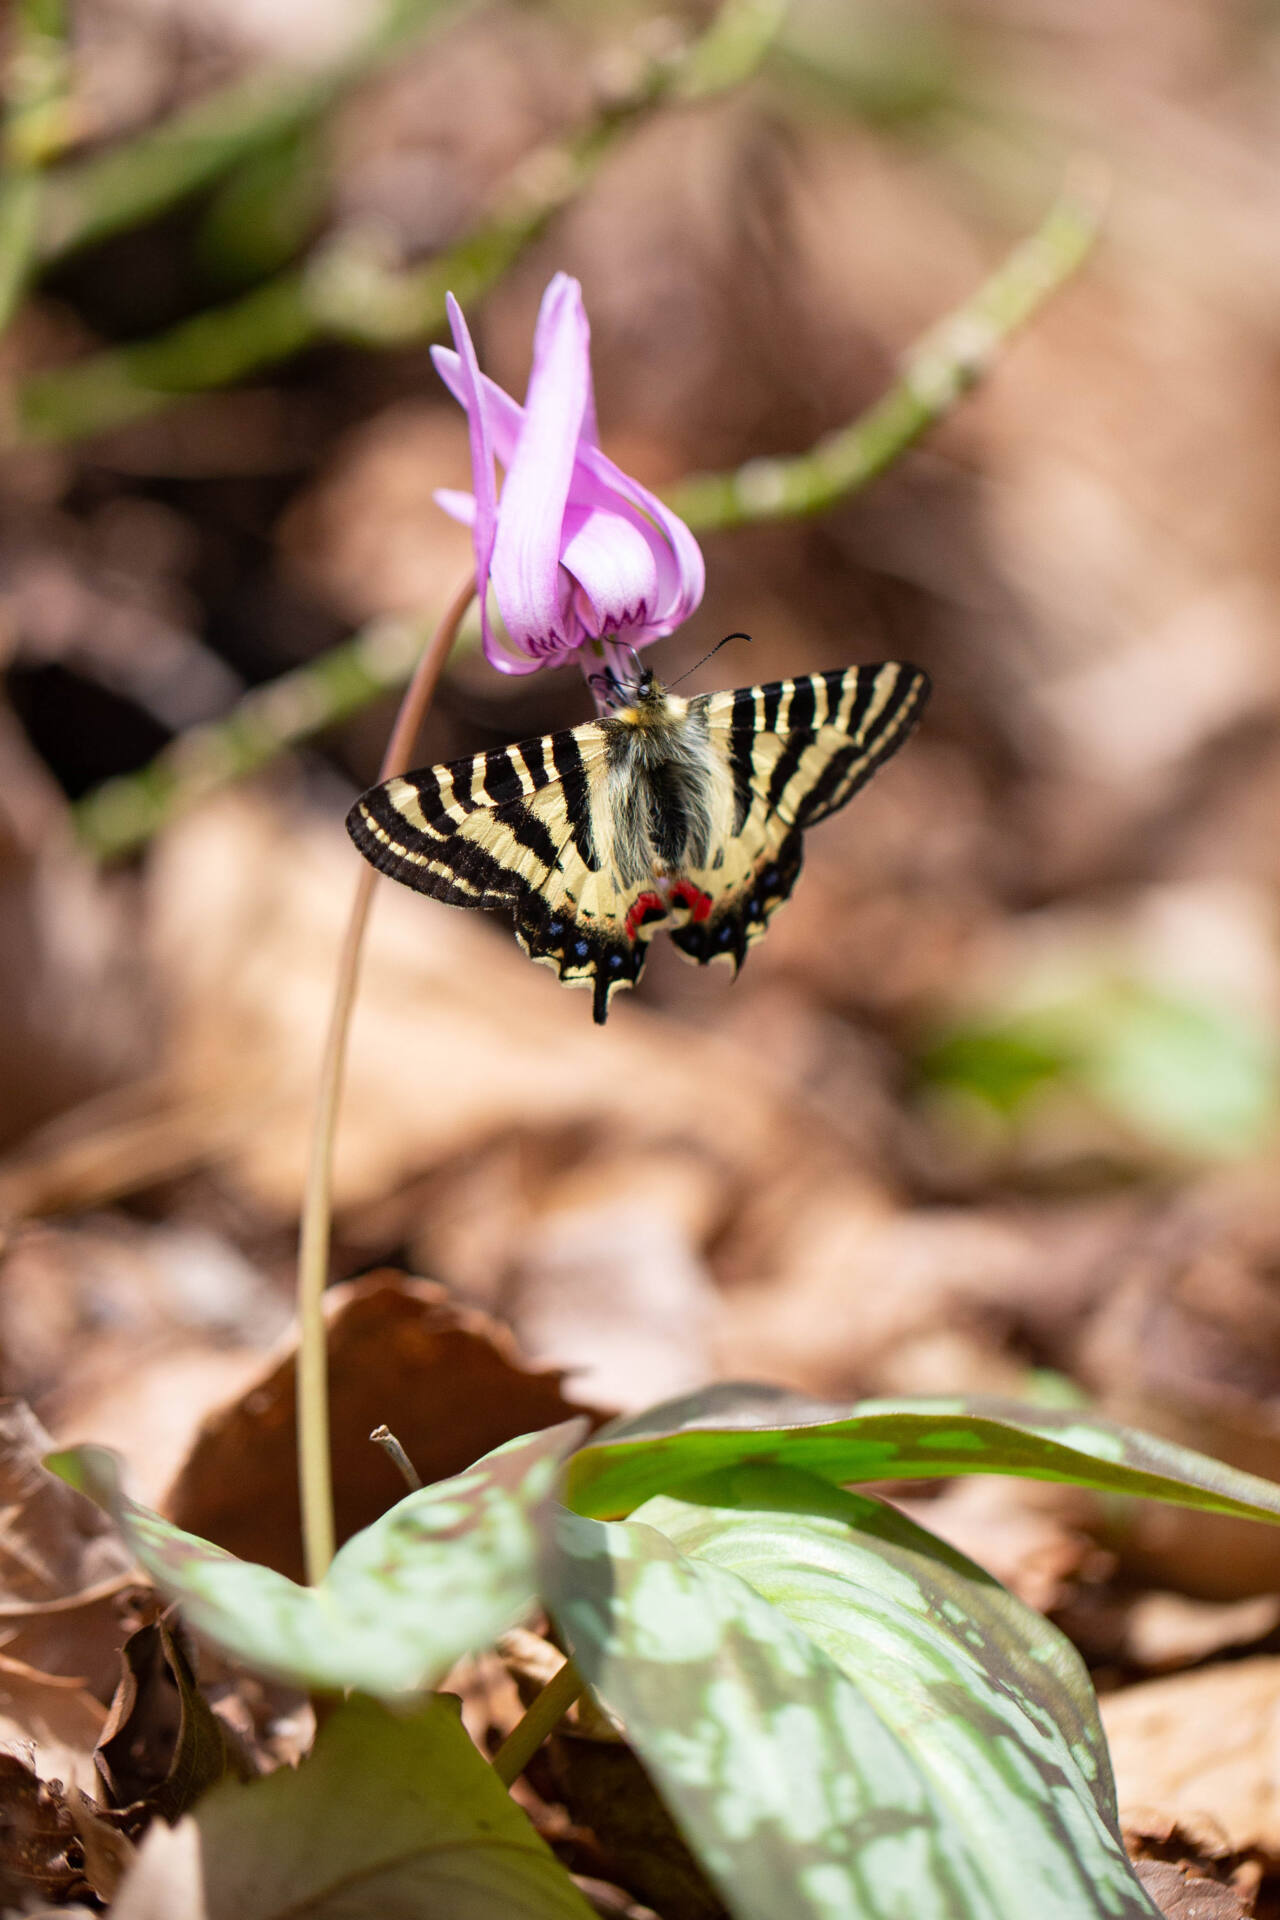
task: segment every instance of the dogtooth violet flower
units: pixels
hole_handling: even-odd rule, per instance
[[[591,657],[614,664],[613,645],[636,649],[675,630],[702,600],[705,576],[701,552],[686,524],[599,450],[589,352],[589,326],[578,281],[559,272],[543,295],[535,333],[532,368],[523,408],[481,371],[464,316],[451,294],[447,305],[456,350],[432,348],[435,368],[468,415],[474,493],[439,490],[436,503],[472,529],[484,650],[492,665],[507,673],[527,673],[563,663],[586,645]],[[505,645],[491,622],[488,600],[490,586],[511,645]],[[495,484],[495,459],[505,472],[500,496]]]

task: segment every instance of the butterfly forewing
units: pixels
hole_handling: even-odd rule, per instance
[[[522,947],[568,984],[591,987],[596,1021],[604,1022],[612,992],[638,981],[652,934],[665,926],[684,955],[702,964],[723,957],[737,966],[792,890],[801,868],[803,830],[844,805],[905,738],[928,696],[928,677],[910,665],[886,663],[679,701],[646,676],[634,689],[635,704],[597,722],[393,779],[363,795],[347,821],[356,846],[382,871],[449,904],[508,909]],[[672,865],[670,844],[699,850]],[[636,878],[637,846],[648,847],[649,864]],[[699,812],[702,824],[696,841],[688,822]]]

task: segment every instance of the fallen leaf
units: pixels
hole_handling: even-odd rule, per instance
[[[1190,1827],[1206,1818],[1217,1824],[1231,1850],[1261,1849],[1280,1854],[1280,1657],[1259,1657],[1140,1684],[1103,1697],[1100,1708],[1114,1764],[1122,1823],[1149,1808]]]
[[[157,1622],[138,1629],[121,1649],[122,1677],[96,1752],[97,1765],[115,1808],[125,1808],[142,1801],[172,1824],[227,1772],[230,1752],[220,1723],[198,1687],[186,1653],[164,1622]]]
[[[1249,1646],[1270,1637],[1280,1624],[1280,1595],[1266,1594],[1234,1602],[1205,1601],[1174,1593],[1154,1592],[1138,1596],[1129,1611],[1124,1648],[1130,1660],[1151,1672],[1168,1671],[1197,1664],[1226,1649]]]
[[[76,1844],[76,1829],[60,1789],[40,1781],[30,1767],[12,1755],[0,1753],[0,1902],[23,1909],[33,1893],[53,1899],[83,1887],[83,1874],[68,1860],[68,1849]]]
[[[0,1624],[6,1654],[44,1675],[78,1675],[89,1693],[101,1699],[109,1698],[115,1683],[118,1650],[125,1636],[121,1623],[129,1590],[136,1585],[131,1557],[111,1525],[93,1505],[47,1471],[41,1462],[54,1443],[27,1406],[19,1401],[0,1402]]]
[[[526,1366],[506,1330],[480,1313],[459,1308],[437,1286],[388,1272],[330,1289],[326,1296],[337,1536],[340,1543],[373,1521],[404,1494],[403,1484],[381,1449],[368,1442],[372,1428],[385,1423],[399,1440],[424,1483],[448,1477],[507,1440],[591,1410],[564,1394],[560,1370]],[[176,1524],[250,1561],[302,1579],[295,1443],[295,1354],[292,1346],[246,1393],[205,1421],[163,1507]]]
[[[1234,1888],[1193,1874],[1184,1873],[1179,1866],[1163,1861],[1140,1861],[1135,1864],[1135,1872],[1147,1892],[1168,1920],[1247,1920],[1253,1911],[1252,1902],[1246,1905]]]
[[[1184,1824],[1169,1816],[1145,1813],[1126,1819],[1122,1835],[1135,1871],[1163,1912],[1180,1920],[1196,1920],[1203,1911],[1213,1920],[1237,1920],[1237,1916],[1253,1917],[1262,1885],[1273,1878],[1278,1862],[1262,1850],[1234,1851],[1216,1824],[1207,1818]],[[1225,1893],[1236,1905],[1221,1899]]]
[[[1203,1179],[1159,1207],[1114,1251],[1106,1295],[1079,1345],[1078,1367],[1106,1414],[1273,1480],[1280,1476],[1280,1434],[1275,1411],[1280,1388],[1280,1299],[1273,1280],[1280,1255],[1280,1208],[1269,1172],[1250,1168]],[[1130,1576],[1144,1584],[1184,1592],[1205,1600],[1229,1601],[1275,1590],[1280,1583],[1280,1546],[1269,1530],[1222,1518],[1144,1505],[1125,1517],[1112,1542]]]
[[[136,1859],[137,1850],[133,1842],[112,1818],[102,1813],[84,1793],[71,1796],[67,1804],[84,1857],[84,1876],[94,1893],[103,1901],[113,1900],[124,1876]]]
[[[97,1784],[92,1756],[106,1719],[105,1710],[76,1677],[44,1674],[10,1657],[0,1657],[0,1750],[18,1753],[30,1763],[42,1782],[58,1782],[70,1793],[77,1788],[88,1791]]]
[[[541,1203],[511,1254],[501,1305],[523,1349],[540,1361],[564,1368],[583,1397],[627,1413],[701,1386],[715,1375],[710,1339],[718,1308],[717,1291],[700,1248],[707,1236],[716,1191],[708,1168],[693,1156],[640,1150],[597,1157],[544,1185]]]

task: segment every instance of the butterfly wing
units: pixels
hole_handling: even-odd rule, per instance
[[[594,1019],[603,1024],[613,991],[634,985],[641,975],[649,940],[663,916],[641,904],[644,887],[620,885],[610,858],[610,824],[595,806],[595,794],[604,792],[606,735],[599,723],[590,724],[398,777],[371,789],[352,808],[346,825],[358,849],[381,871],[447,904],[511,911],[516,938],[532,959],[554,968],[563,983],[592,989]]]
[[[699,898],[687,921],[670,936],[683,954],[701,965],[722,957],[738,968],[748,948],[763,936],[773,912],[789,897],[802,866],[802,832],[846,804],[907,737],[929,694],[929,678],[917,667],[891,662],[710,695],[690,703],[691,711],[700,713],[712,751],[727,758],[734,786],[734,826],[707,866],[686,875]]]

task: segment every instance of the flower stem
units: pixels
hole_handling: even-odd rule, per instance
[[[585,1683],[570,1659],[564,1664],[535,1697],[524,1715],[500,1747],[492,1762],[494,1770],[503,1784],[509,1787],[524,1770],[535,1752],[584,1691]]]
[[[328,1280],[334,1143],[360,960],[376,871],[362,861],[340,954],[316,1101],[301,1222],[298,1267],[297,1437],[304,1554],[308,1580],[315,1585],[324,1575],[335,1551],[328,1399],[327,1341],[322,1298]],[[442,670],[476,588],[470,579],[454,596],[420,658],[400,707],[379,774],[384,780],[404,771]]]

